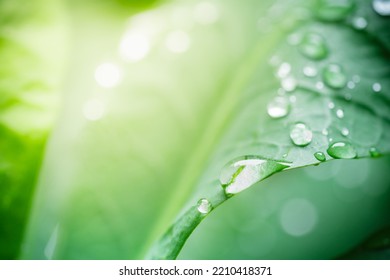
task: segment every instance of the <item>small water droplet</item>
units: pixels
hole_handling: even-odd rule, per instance
[[[344,88],[347,82],[347,78],[341,66],[337,64],[330,64],[324,69],[323,74],[323,78],[326,85],[332,88],[337,89],[339,89]]]
[[[328,21],[340,21],[346,18],[353,9],[354,7],[354,1],[352,0],[320,0],[316,3],[318,3],[316,10],[317,15],[320,19]]]
[[[290,132],[290,137],[294,144],[298,146],[305,146],[311,143],[313,135],[311,130],[303,123],[296,123],[292,128]]]
[[[347,86],[349,89],[354,89],[355,87],[355,83],[352,81],[348,81]]]
[[[326,157],[324,153],[322,152],[316,152],[315,154],[314,152],[314,157],[318,160],[322,162],[326,161]]]
[[[336,112],[336,116],[341,119],[342,118],[344,117],[344,111],[342,109],[338,109]]]
[[[382,89],[382,87],[380,83],[374,83],[372,86],[372,90],[377,93],[381,91]]]
[[[295,95],[291,95],[289,98],[289,100],[291,103],[295,103],[297,99]]]
[[[329,142],[333,142],[333,138],[329,138],[328,141]]]
[[[346,101],[350,101],[352,98],[352,97],[351,93],[345,93],[344,98]]]
[[[327,46],[326,46],[324,38],[318,34],[314,33],[307,33],[303,38],[299,46],[299,50],[300,50],[302,54],[311,59],[318,60],[324,59],[327,56],[328,52]]]
[[[353,146],[349,143],[340,141],[341,142],[336,142],[330,145],[328,149],[327,148],[327,153],[332,157],[338,159],[351,159],[356,157],[357,153]]]
[[[335,104],[333,102],[329,102],[328,105],[329,110],[330,109],[334,109],[335,108]]]
[[[197,209],[200,213],[204,214],[208,214],[212,209],[212,205],[211,204],[207,199],[203,198],[197,202]]]
[[[390,1],[388,0],[374,0],[372,3],[374,11],[378,14],[382,16],[390,16]]]
[[[285,62],[283,63],[279,66],[279,67],[277,71],[277,76],[280,78],[284,78],[288,76],[291,71],[291,65],[289,63]]]
[[[354,18],[352,23],[355,29],[359,30],[363,30],[367,27],[368,23],[366,19],[363,17],[358,17]]]
[[[326,128],[322,130],[322,135],[327,136],[328,134],[328,130]]]
[[[303,69],[303,74],[308,77],[314,77],[316,76],[318,72],[316,68],[311,66],[305,66]]]
[[[369,150],[370,156],[374,158],[380,157],[381,155],[379,151],[374,147],[371,147]]]
[[[268,103],[267,108],[268,115],[273,118],[280,118],[284,117],[288,114],[290,109],[290,105],[289,101],[286,97],[282,96],[277,96],[272,100]]]
[[[348,128],[342,128],[341,133],[343,136],[348,136],[349,135],[349,131]]]
[[[292,34],[291,34],[287,37],[287,41],[289,44],[294,46],[299,44],[300,40],[301,40],[301,36],[299,34],[295,33]]]
[[[319,90],[325,89],[324,88],[324,83],[320,81],[318,81],[315,85],[315,87]]]
[[[281,82],[281,85],[284,90],[288,92],[291,92],[295,90],[297,86],[297,80],[295,78],[291,77],[286,77],[288,78],[284,78]]]
[[[238,193],[248,188],[254,184],[279,171],[291,166],[291,163],[269,159],[258,156],[242,156],[230,162],[223,167],[221,173],[220,178],[220,182],[225,191],[225,193],[229,195]]]
[[[281,63],[281,59],[277,56],[275,55],[271,57],[269,61],[269,64],[272,66],[276,66],[280,64]]]

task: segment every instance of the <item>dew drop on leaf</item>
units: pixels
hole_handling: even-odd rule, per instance
[[[325,58],[327,56],[328,52],[327,46],[326,46],[324,38],[320,35],[315,33],[308,33],[303,37],[302,41],[299,46],[299,49],[301,53],[310,59],[316,60],[320,60]]]
[[[283,62],[285,63],[282,63],[279,67],[277,71],[277,76],[280,78],[284,78],[288,76],[290,74],[291,70],[291,65],[289,63]]]
[[[273,160],[258,156],[243,156],[231,161],[222,168],[220,176],[220,182],[225,191],[225,193],[229,195],[236,194],[248,188],[254,184],[279,171],[280,171],[292,165],[290,163],[282,161]]]
[[[382,16],[389,16],[390,14],[390,1],[388,0],[374,0],[372,3],[373,8],[376,13]]]
[[[363,30],[367,27],[368,23],[366,19],[363,17],[357,17],[353,19],[352,23],[354,28],[358,30]]]
[[[336,116],[340,119],[344,117],[344,111],[342,109],[338,109],[336,112]]]
[[[290,109],[290,105],[289,101],[286,97],[282,96],[277,96],[272,100],[268,103],[267,108],[268,115],[273,118],[280,118],[284,117],[288,114]]]
[[[212,209],[212,205],[211,204],[207,199],[203,198],[197,202],[197,209],[200,213],[204,214],[208,214]]]
[[[290,137],[293,143],[298,146],[305,146],[311,143],[313,135],[311,130],[303,123],[296,123],[292,128],[290,132]]]
[[[382,89],[382,87],[380,83],[374,83],[372,86],[372,90],[377,93],[381,91]]]
[[[322,162],[326,161],[326,157],[324,153],[322,152],[315,152],[314,155],[314,157],[318,160]]]
[[[324,69],[323,74],[323,78],[326,85],[330,87],[335,89],[339,89],[344,88],[347,83],[347,78],[341,66],[337,64],[330,64]]]
[[[343,136],[348,136],[349,135],[349,131],[348,128],[342,128],[341,133]]]
[[[319,0],[316,8],[316,12],[318,17],[323,20],[328,21],[340,21],[346,18],[354,8],[354,1],[352,0]]]
[[[295,78],[291,77],[287,77],[287,78],[282,79],[281,84],[282,87],[285,91],[290,92],[294,91],[296,89],[297,85],[297,80]]]
[[[370,156],[374,158],[380,157],[381,155],[379,151],[374,147],[371,147],[369,150]]]
[[[327,148],[327,153],[332,157],[338,159],[351,159],[356,157],[357,156],[357,152],[351,144],[347,142],[339,141],[341,142],[336,142],[330,145],[328,149]]]
[[[307,77],[315,77],[317,74],[317,69],[315,67],[309,66],[307,66],[303,68],[303,74]]]

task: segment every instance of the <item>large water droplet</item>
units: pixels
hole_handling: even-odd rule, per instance
[[[318,7],[316,8],[316,12],[318,17],[323,20],[330,21],[339,21],[345,19],[352,10],[353,10],[354,6],[354,1],[352,0],[319,0],[318,3]]]
[[[313,135],[311,130],[303,123],[296,123],[292,128],[290,132],[290,137],[294,144],[298,146],[305,146],[311,143]]]
[[[328,149],[327,148],[327,153],[332,157],[338,159],[351,159],[356,157],[357,153],[353,146],[349,143],[340,141],[341,142],[336,142],[330,145]]]
[[[311,59],[318,60],[324,59],[327,55],[328,54],[328,50],[323,37],[315,33],[308,33],[303,37],[302,41],[299,46],[299,50],[300,50],[302,54]]]
[[[326,157],[324,153],[322,152],[316,152],[315,154],[314,152],[314,157],[318,160],[322,162],[326,161]]]
[[[374,0],[372,3],[374,11],[378,14],[382,16],[389,16],[390,14],[390,1],[388,0]]]
[[[337,64],[330,64],[324,69],[323,74],[323,78],[326,85],[332,88],[337,89],[339,89],[344,88],[347,82],[347,78],[341,66]]]
[[[282,170],[292,165],[287,162],[280,161],[268,159],[258,156],[242,156],[230,162],[224,166],[221,172],[220,179],[221,184],[227,194],[235,194],[240,192],[248,188],[254,184],[277,172]]]
[[[268,103],[267,107],[267,111],[270,117],[275,118],[280,118],[285,116],[289,113],[290,105],[289,101],[286,97],[282,96],[278,96]]]
[[[197,209],[200,213],[204,214],[208,214],[212,209],[212,205],[211,204],[207,199],[203,198],[199,200],[197,204]]]

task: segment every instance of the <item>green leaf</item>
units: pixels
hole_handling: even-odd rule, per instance
[[[63,38],[58,35],[64,31],[62,23],[64,19],[58,1],[51,1],[50,5],[43,1],[29,1],[21,5],[13,1],[0,1],[0,107],[0,238],[1,242],[0,259],[14,259],[18,257],[20,251],[35,185],[39,171],[48,134],[53,126],[57,111],[59,96],[58,92],[62,71],[63,62],[58,56],[65,50]],[[48,49],[47,40],[52,40]]]
[[[389,111],[390,69],[385,23],[389,19],[376,15],[368,2],[356,3],[345,16],[335,22],[318,18],[316,11],[323,7],[309,1],[232,1],[212,1],[220,19],[211,24],[200,15],[192,19],[198,1],[181,1],[165,4],[148,13],[133,17],[127,27],[123,17],[107,17],[103,11],[74,7],[75,25],[72,57],[66,90],[67,94],[62,118],[51,141],[35,201],[23,258],[99,259],[176,258],[186,240],[206,215],[197,212],[196,203],[201,198],[208,199],[216,212],[218,206],[228,198],[218,180],[223,167],[230,161],[243,156],[256,156],[279,162],[291,162],[290,169],[321,163],[313,154],[319,152],[339,158],[353,158],[388,153],[390,149]],[[126,32],[141,34],[152,44],[148,55],[139,62],[127,63],[117,56],[118,45]],[[100,87],[92,77],[108,61],[124,76],[117,87],[107,89]],[[288,104],[286,117],[270,118],[266,107],[279,95]],[[358,31],[353,25],[360,16],[365,17],[368,23],[367,28]],[[292,133],[296,123],[304,123],[306,128],[302,137],[302,125]],[[255,183],[284,168],[279,168],[268,172]],[[344,148],[339,145],[329,147],[336,143],[344,143]]]

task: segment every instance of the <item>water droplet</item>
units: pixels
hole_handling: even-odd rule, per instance
[[[290,132],[290,137],[294,144],[298,146],[305,146],[311,143],[313,135],[311,130],[303,123],[296,123],[292,128]]]
[[[372,90],[377,93],[381,91],[382,89],[382,87],[380,83],[374,83],[372,86]]]
[[[354,4],[353,0],[319,0],[318,3],[318,7],[316,8],[316,12],[318,17],[323,20],[330,21],[339,21],[345,19],[348,15],[353,9],[354,8]]]
[[[355,87],[355,83],[353,81],[349,81],[347,84],[347,87],[350,89],[354,89]]]
[[[297,99],[295,95],[291,95],[289,98],[289,100],[291,103],[295,103]]]
[[[353,146],[349,143],[340,141],[342,142],[336,142],[330,145],[328,149],[327,148],[327,153],[332,157],[338,159],[351,159],[356,157],[357,153]]]
[[[276,66],[280,64],[281,63],[281,59],[277,56],[275,55],[271,57],[269,61],[269,64],[272,66]]]
[[[277,71],[277,76],[280,78],[284,78],[288,76],[291,71],[291,65],[289,63],[283,62],[285,63],[282,63],[279,67]]]
[[[382,16],[389,16],[390,14],[390,1],[388,0],[374,0],[372,3],[374,11],[378,14]]]
[[[318,73],[316,68],[311,66],[307,66],[303,68],[303,74],[308,77],[315,77],[317,74]]]
[[[315,85],[315,87],[319,90],[325,89],[324,88],[324,83],[320,81],[318,81]]]
[[[189,49],[191,42],[189,35],[185,32],[183,31],[177,30],[168,34],[166,41],[166,46],[171,52],[176,53],[183,53],[187,51]]]
[[[344,117],[344,111],[342,109],[338,109],[336,112],[336,116],[341,119],[342,118]]]
[[[363,17],[358,17],[354,18],[352,23],[355,29],[360,30],[362,30],[366,28],[368,24],[367,20]]]
[[[316,152],[315,154],[314,152],[314,157],[318,160],[322,162],[326,161],[326,157],[324,153],[322,152]]]
[[[326,128],[322,130],[322,135],[327,136],[328,134],[328,130]]]
[[[118,85],[120,82],[122,78],[122,73],[118,66],[114,64],[110,63],[103,63],[96,68],[95,73],[95,79],[98,84],[103,87],[107,88],[111,88]]]
[[[286,97],[282,96],[278,96],[276,97],[268,103],[267,108],[268,115],[273,118],[280,118],[286,116],[289,112],[290,108],[290,104],[288,99]]]
[[[345,93],[344,98],[346,101],[350,101],[352,98],[352,97],[351,93]]]
[[[348,136],[349,135],[349,131],[348,128],[342,128],[341,133],[343,136]]]
[[[212,209],[212,205],[211,204],[207,199],[203,198],[197,202],[197,209],[200,213],[204,214],[208,214]]]
[[[323,74],[323,78],[326,85],[332,88],[337,89],[339,89],[344,88],[347,82],[347,78],[341,66],[337,64],[330,64],[324,69]]]
[[[327,55],[328,54],[328,50],[323,37],[315,33],[308,33],[303,37],[302,41],[299,46],[299,50],[300,50],[302,54],[311,59],[318,60],[324,59]]]
[[[299,44],[301,39],[301,38],[300,34],[294,33],[292,34],[291,34],[287,37],[287,41],[289,44],[294,46]]]
[[[202,24],[206,25],[215,23],[218,20],[219,16],[219,11],[217,6],[209,2],[204,1],[197,4],[194,11],[194,16],[195,20],[201,24]]]
[[[277,172],[282,170],[292,165],[287,162],[279,161],[268,159],[258,156],[242,156],[230,162],[224,166],[221,172],[220,179],[221,185],[225,190],[226,194],[236,194],[248,188],[254,184]]]
[[[330,109],[334,109],[335,108],[335,104],[333,102],[329,102],[328,105],[329,110]]]
[[[291,92],[295,90],[297,86],[297,80],[295,78],[291,77],[286,77],[288,78],[284,78],[281,82],[281,85],[284,90],[288,92]]]
[[[374,147],[371,147],[369,150],[370,156],[374,158],[380,157],[381,155],[379,151]]]

